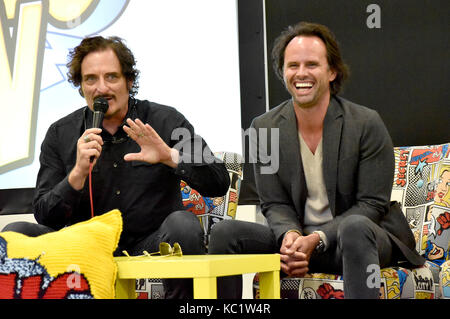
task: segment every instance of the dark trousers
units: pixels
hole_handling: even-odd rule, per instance
[[[184,255],[198,255],[207,253],[204,243],[204,232],[198,219],[193,213],[185,211],[176,211],[168,216],[157,230],[138,242],[132,247],[119,247],[114,254],[119,255],[125,249],[131,255],[141,255],[144,250],[150,253],[159,251],[159,242],[167,242],[172,245],[177,241],[180,245]],[[165,298],[170,299],[178,298],[183,299],[193,299],[193,279],[164,279],[163,282],[165,293]],[[38,224],[26,222],[14,222],[4,227],[3,231],[15,231],[33,237],[54,231],[52,228]]]
[[[354,299],[358,298],[369,299],[375,299],[379,297],[379,269],[388,266],[392,259],[393,247],[390,239],[383,229],[366,217],[358,215],[352,215],[347,217],[339,224],[337,242],[331,242],[325,252],[319,254],[313,253],[310,260],[309,273],[317,272],[343,274],[345,298]],[[212,229],[210,237],[209,254],[247,254],[278,253],[280,248],[272,232],[269,227],[254,223],[232,220],[225,220],[215,225]],[[218,278],[218,298],[231,299],[238,299],[242,297],[242,276],[230,276]]]

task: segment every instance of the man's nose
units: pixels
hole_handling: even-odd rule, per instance
[[[96,90],[100,93],[106,93],[108,90],[109,89],[106,82],[103,78],[100,78],[98,82],[97,80],[97,85]]]
[[[301,64],[297,69],[296,75],[300,77],[304,77],[308,74],[307,69],[305,65]]]

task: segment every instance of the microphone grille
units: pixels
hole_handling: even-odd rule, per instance
[[[108,109],[109,105],[107,99],[103,97],[98,97],[94,99],[94,103],[93,106],[94,111],[99,111],[103,113],[106,113]]]

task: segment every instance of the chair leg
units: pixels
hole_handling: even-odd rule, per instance
[[[209,277],[207,278],[194,278],[193,281],[194,295],[194,299],[216,299],[217,297],[217,278],[215,277]]]
[[[115,290],[115,298],[118,299],[136,299],[137,295],[135,289],[135,279],[116,279]]]
[[[273,271],[269,272],[262,272],[259,274],[260,296],[261,299],[280,299],[280,280],[279,271]]]

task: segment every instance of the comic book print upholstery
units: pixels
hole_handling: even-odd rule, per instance
[[[394,148],[395,160],[395,169],[391,199],[399,202],[416,240],[416,250],[427,259],[425,265],[419,268],[411,269],[396,267],[381,269],[380,298],[393,299],[421,299],[450,298],[450,263],[449,259],[450,239],[450,143],[440,145],[401,147]],[[296,299],[338,298],[343,297],[343,284],[342,277],[336,275],[315,273],[308,275],[304,278],[286,278],[281,280],[281,298]],[[254,285],[254,295],[258,297],[258,280],[255,276]]]
[[[425,266],[423,267],[411,270],[400,267],[393,267],[381,269],[380,284],[380,299],[433,299],[435,295],[435,287],[432,272]],[[344,299],[344,289],[343,280],[341,275],[318,273],[311,273],[302,278],[285,278],[281,280],[281,288],[280,297],[283,299]],[[259,292],[259,281],[256,275],[253,284],[254,297],[258,298]]]
[[[230,186],[228,191],[224,196],[211,198],[202,196],[199,192],[189,186],[185,181],[181,181],[180,186],[183,204],[186,210],[196,214],[204,230],[205,236],[205,244],[208,244],[211,227],[218,222],[225,219],[234,219],[236,216],[240,187],[243,176],[243,162],[242,158],[239,154],[230,152],[218,152],[213,154],[223,161],[229,173],[230,179]],[[146,278],[148,279],[136,279],[136,291],[139,299],[160,299],[164,298],[164,288],[160,279]]]
[[[435,146],[417,147],[400,147],[394,149],[396,163],[394,180],[391,199],[400,202],[404,213],[416,240],[416,250],[428,260],[440,266],[449,258],[450,224],[450,159],[449,154],[450,143]]]
[[[211,198],[202,196],[199,192],[189,186],[186,182],[182,181],[180,184],[183,204],[186,210],[190,211],[197,215],[204,229],[205,235],[205,243],[207,244],[210,231],[212,226],[216,223],[224,219],[235,219],[239,196],[240,185],[243,175],[243,162],[241,157],[239,154],[227,152],[219,152],[214,155],[223,161],[229,173],[230,179],[230,186],[228,191],[224,196]]]
[[[441,296],[442,298],[446,299],[450,299],[450,261],[447,261],[441,265],[441,270],[439,274],[439,285]]]
[[[113,253],[117,246],[122,228],[122,218],[118,209],[108,213],[54,232],[35,237],[30,237],[14,232],[0,232],[0,299],[75,299],[114,298],[115,291],[114,286],[116,274],[116,265],[113,259]]]

